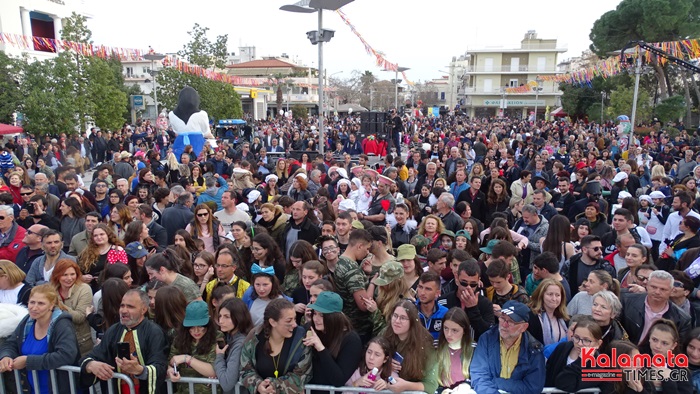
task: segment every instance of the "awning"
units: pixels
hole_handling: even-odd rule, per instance
[[[550,114],[551,116],[560,117],[567,117],[568,115],[563,109],[563,107],[558,107],[558,108],[551,112]]]
[[[23,133],[23,128],[21,127],[4,124],[0,123],[0,135],[5,135],[12,134]]]

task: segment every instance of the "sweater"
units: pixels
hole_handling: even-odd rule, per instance
[[[344,386],[360,363],[364,356],[363,347],[359,335],[354,330],[346,333],[342,341],[338,355],[334,358],[327,347],[321,353],[312,348],[312,368],[313,374],[309,384],[328,385],[339,387]]]
[[[227,335],[227,343],[229,347],[225,354],[217,354],[215,359],[214,368],[222,390],[224,394],[234,394],[236,384],[238,383],[240,371],[240,358],[246,336],[239,332],[231,336]]]

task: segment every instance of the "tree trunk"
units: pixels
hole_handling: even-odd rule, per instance
[[[690,127],[692,119],[692,101],[690,95],[689,78],[692,78],[692,73],[686,71],[682,73],[682,77],[684,84],[684,89],[686,105],[686,113],[685,126]]]
[[[653,58],[652,62],[650,63],[654,69],[656,74],[657,80],[659,85],[660,95],[660,101],[666,100],[669,96],[668,87],[666,78],[663,67],[657,63],[657,61]]]
[[[276,99],[277,111],[278,115],[282,113],[284,113],[284,111],[282,107],[283,100],[283,96],[282,87],[278,86],[276,94]]]

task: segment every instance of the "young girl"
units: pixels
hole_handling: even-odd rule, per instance
[[[362,178],[362,184],[359,190],[359,197],[357,203],[357,213],[367,214],[372,198],[372,178],[368,175],[364,175]]]
[[[659,319],[653,323],[647,335],[640,344],[639,349],[640,353],[649,355],[655,358],[659,355],[665,358],[669,354],[679,354],[679,335],[675,323],[667,319]],[[670,393],[694,393],[694,388],[693,384],[690,380],[674,379],[666,379],[663,381],[654,381],[653,386],[657,392]],[[680,367],[676,366],[672,367],[667,366],[663,368],[655,368],[662,376],[669,377],[672,369],[677,370],[678,376],[682,376],[680,372]],[[689,370],[686,375],[690,376]]]
[[[438,376],[438,382],[439,386],[438,391],[442,388],[455,388],[463,383],[468,383],[470,379],[469,369],[476,343],[472,341],[470,324],[467,316],[463,309],[456,307],[452,307],[445,315],[443,321],[442,329],[439,336],[437,352]]]
[[[651,197],[647,195],[643,195],[639,197],[639,201],[640,207],[638,211],[639,225],[645,228],[648,223],[652,213],[652,205],[653,203]]]
[[[575,327],[569,341],[561,342],[557,345],[547,362],[545,386],[558,388],[567,392],[576,392],[583,389],[599,387],[601,383],[593,382],[582,382],[580,378],[581,376],[581,361],[580,357],[582,348],[587,347],[593,348],[597,350],[602,344],[602,338],[603,334],[599,325],[589,317],[578,322]]]
[[[260,325],[263,321],[263,317],[266,307],[272,299],[283,298],[288,298],[283,296],[279,282],[275,275],[274,268],[270,267],[263,269],[257,264],[253,264],[251,269],[252,277],[252,285],[244,294],[243,299],[250,311],[254,326]]]
[[[185,318],[174,339],[170,352],[170,359],[167,372],[168,377],[174,382],[178,382],[182,376],[187,377],[206,377],[217,376],[214,369],[216,341],[218,333],[212,319],[209,318],[209,310],[206,302],[200,300],[191,302],[186,309]],[[206,384],[194,384],[194,393],[203,394],[212,391]],[[178,385],[177,393],[189,393],[188,385]]]
[[[312,260],[304,263],[301,270],[301,285],[294,290],[291,295],[297,314],[297,322],[300,323],[306,311],[307,307],[311,300],[310,290],[313,283],[320,279],[325,275],[327,270],[323,264],[316,260]]]
[[[376,337],[368,342],[364,360],[353,374],[345,385],[346,386],[370,388],[379,391],[386,389],[388,385],[387,379],[391,376],[395,378],[399,375],[391,370],[391,356],[395,352],[388,341],[383,337]],[[378,370],[377,378],[374,382],[368,378],[369,373],[375,368]]]

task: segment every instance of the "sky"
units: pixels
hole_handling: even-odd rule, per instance
[[[414,82],[430,80],[447,74],[451,58],[463,54],[468,50],[489,47],[517,48],[527,30],[535,30],[539,38],[558,39],[558,47],[568,48],[568,52],[559,55],[558,61],[577,56],[590,45],[589,34],[594,22],[603,14],[617,7],[618,0],[593,0],[571,3],[567,1],[543,0],[518,1],[514,0],[469,1],[449,0],[418,1],[414,0],[356,0],[342,9],[355,28],[374,49],[383,52],[389,61],[410,68],[406,76]],[[94,43],[115,47],[147,49],[150,45],[159,53],[177,52],[189,39],[188,33],[195,23],[210,28],[209,37],[213,42],[216,36],[228,34],[229,52],[238,53],[238,46],[256,46],[257,57],[287,55],[299,58],[304,65],[318,67],[318,48],[306,39],[306,32],[318,28],[317,14],[304,14],[281,11],[278,7],[297,1],[263,0],[242,1],[202,0],[197,1],[133,0],[110,1],[93,0],[88,2],[92,16],[88,23]],[[361,42],[334,11],[324,11],[324,29],[336,30],[335,37],[324,45],[324,67],[329,75],[342,79],[350,78],[354,70],[372,72],[381,79],[393,79],[393,73],[383,72],[375,63],[374,57],[366,53]]]

